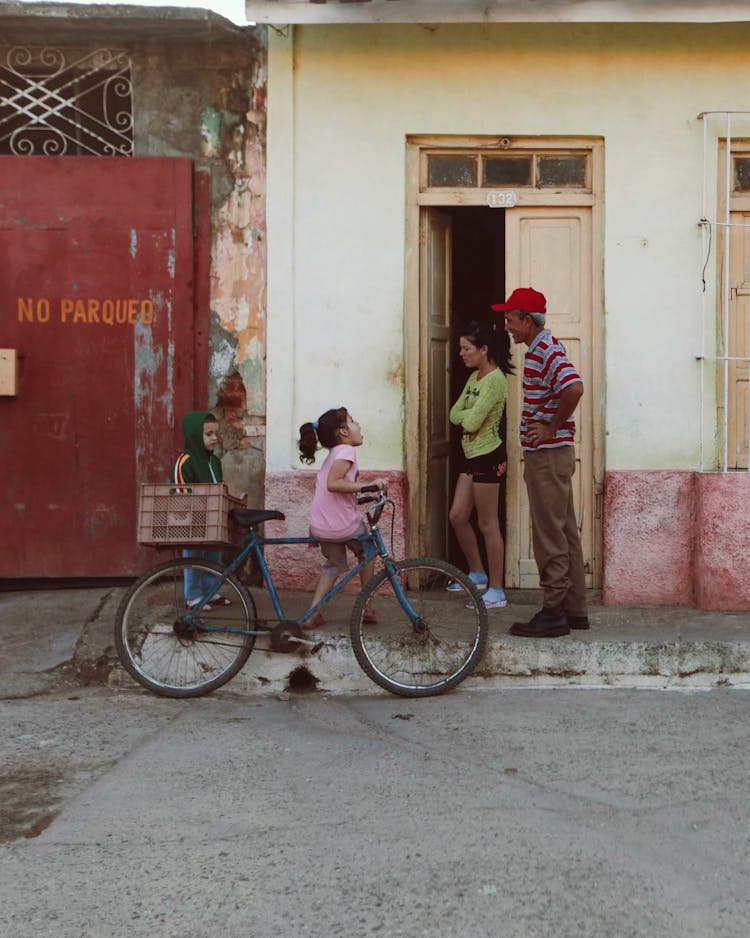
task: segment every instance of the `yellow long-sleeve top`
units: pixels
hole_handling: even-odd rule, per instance
[[[449,417],[451,423],[461,426],[463,430],[462,444],[464,454],[468,459],[491,452],[501,444],[499,433],[499,425],[506,402],[508,386],[505,374],[497,367],[480,380],[477,371],[472,372],[459,398],[451,409]]]

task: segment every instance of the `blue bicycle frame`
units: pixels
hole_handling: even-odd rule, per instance
[[[189,612],[183,617],[186,624],[195,626],[201,605],[208,603],[219,591],[229,575],[240,566],[251,553],[255,555],[279,622],[287,621],[269,568],[262,550],[265,545],[289,545],[296,544],[319,545],[319,540],[312,537],[259,537],[254,528],[251,528],[244,546],[217,578],[213,586],[197,603],[195,612]],[[359,535],[355,538],[363,543],[364,557],[324,594],[318,602],[300,617],[291,621],[295,624],[301,626],[317,613],[325,604],[345,587],[360,571],[363,567],[378,556],[382,558],[398,600],[413,623],[418,623],[420,618],[411,605],[396,574],[393,560],[389,557],[381,533],[376,525],[372,525],[368,533]],[[201,619],[200,630],[258,636],[267,634],[267,630],[252,630],[213,625]]]

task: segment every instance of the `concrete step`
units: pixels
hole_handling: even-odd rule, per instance
[[[671,688],[705,688],[718,685],[745,685],[750,683],[750,613],[714,613],[679,607],[606,607],[595,600],[590,607],[591,629],[555,639],[518,638],[507,633],[514,621],[527,621],[536,609],[537,594],[511,593],[508,608],[490,611],[490,635],[484,660],[465,684],[470,687],[589,686],[625,686]],[[123,589],[105,586],[87,589],[21,591],[0,593],[0,641],[4,650],[0,662],[0,697],[19,697],[48,692],[62,685],[107,683],[114,688],[137,687],[116,661],[112,630]],[[314,690],[329,693],[382,693],[359,668],[348,640],[352,595],[341,595],[326,606],[327,625],[312,633],[326,642],[319,654],[268,652],[266,639],[259,639],[244,671],[220,692],[248,695]],[[283,595],[287,614],[293,618],[307,608],[309,593],[288,592]],[[261,618],[272,614],[266,591],[252,589]]]

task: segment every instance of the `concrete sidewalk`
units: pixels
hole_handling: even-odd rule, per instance
[[[591,630],[555,639],[524,639],[507,634],[513,621],[528,619],[537,607],[539,596],[533,592],[509,591],[510,604],[506,609],[490,611],[490,635],[486,655],[478,670],[466,681],[467,686],[511,687],[594,685],[653,687],[703,687],[750,684],[750,613],[712,613],[677,607],[606,607],[593,601],[590,610]],[[115,615],[125,588],[106,586],[84,589],[62,589],[0,593],[0,699],[39,695],[62,686],[108,684],[113,687],[137,687],[118,664],[112,638]],[[328,693],[382,693],[359,669],[347,638],[352,596],[334,598],[325,611],[329,623],[318,633],[327,643],[318,655],[270,653],[265,639],[259,639],[244,671],[223,690],[242,695],[316,689]],[[288,614],[297,615],[307,606],[309,593],[284,593]],[[270,615],[266,591],[252,589],[261,616]]]

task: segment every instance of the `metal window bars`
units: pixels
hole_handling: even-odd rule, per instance
[[[133,154],[133,129],[131,64],[129,56],[121,50],[98,49],[88,52],[41,47],[15,47],[0,48],[0,152],[13,155],[67,155],[129,156]]]

